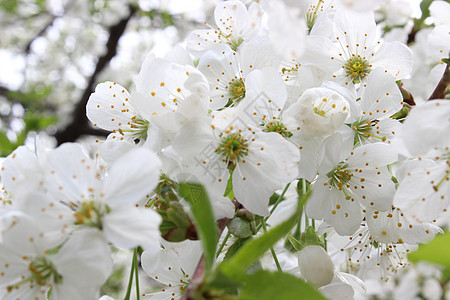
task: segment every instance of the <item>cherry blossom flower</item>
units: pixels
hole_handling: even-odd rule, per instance
[[[333,78],[339,82],[345,84],[365,82],[367,77],[372,70],[378,67],[382,67],[386,73],[390,73],[396,80],[404,78],[411,72],[412,58],[412,53],[410,49],[400,42],[384,43],[377,41],[376,27],[373,12],[362,12],[358,13],[340,9],[336,11],[333,22],[333,33],[330,41],[329,36],[317,35],[312,35],[306,38],[307,50],[300,60],[301,63],[314,65],[329,73],[333,74]]]

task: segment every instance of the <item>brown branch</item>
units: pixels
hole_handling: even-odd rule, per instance
[[[107,132],[94,129],[90,127],[86,114],[86,105],[90,96],[94,89],[98,75],[105,69],[113,57],[116,55],[118,43],[126,28],[128,23],[135,13],[136,9],[130,6],[130,12],[128,16],[109,28],[109,38],[106,45],[107,51],[98,61],[94,72],[90,78],[89,82],[75,108],[73,114],[73,118],[70,124],[69,124],[63,129],[54,134],[58,144],[59,145],[65,142],[72,142],[76,140],[84,134],[95,132],[96,134],[103,133],[99,135],[105,135]]]
[[[450,84],[450,65],[448,64],[447,64],[443,75],[441,79],[433,92],[430,96],[428,100],[439,99],[443,99],[445,96],[446,89]]]
[[[8,94],[10,91],[9,89],[3,86],[0,86],[0,95],[5,97],[8,98]]]
[[[59,17],[57,16],[52,15],[50,20],[47,23],[26,45],[24,50],[25,54],[29,54],[31,50],[31,46],[34,41],[38,38],[44,35],[48,28],[49,28],[53,25],[54,21]]]

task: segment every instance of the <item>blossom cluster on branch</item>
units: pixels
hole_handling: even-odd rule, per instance
[[[449,23],[441,14],[450,11],[449,2],[435,1],[427,8],[435,19],[435,26],[428,36],[429,52],[417,53],[401,42],[380,34],[380,25],[396,27],[389,14],[381,22],[374,12],[380,13],[388,1],[312,0],[299,3],[277,0],[246,3],[236,0],[219,2],[214,13],[215,24],[190,32],[184,47],[177,46],[163,57],[147,56],[128,90],[118,82],[108,81],[97,85],[86,106],[86,113],[93,126],[111,132],[106,139],[92,144],[67,143],[53,149],[38,139],[34,150],[21,146],[4,160],[1,168],[0,247],[0,299],[97,299],[105,293],[102,287],[118,264],[113,257],[118,250],[133,252],[129,281],[125,299],[134,294],[137,299],[270,299],[335,299],[370,299],[372,294],[389,297],[372,289],[419,270],[409,262],[409,255],[449,227],[450,165],[450,102],[446,99],[448,92]],[[444,74],[429,92],[426,81],[412,63],[418,55],[425,55]],[[448,285],[440,286],[438,274],[433,276],[420,292],[425,296],[447,293]],[[138,285],[143,274],[154,281],[152,286]],[[423,91],[439,95],[425,102]],[[437,283],[436,293],[426,288]]]

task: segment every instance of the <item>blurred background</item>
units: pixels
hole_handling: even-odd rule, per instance
[[[188,32],[194,28],[205,27],[204,22],[212,17],[214,8],[218,0],[26,0],[0,0],[0,157],[5,157],[20,145],[34,140],[37,132],[42,131],[55,138],[52,143],[57,144],[74,141],[83,136],[105,136],[106,132],[92,129],[85,115],[85,104],[98,83],[107,80],[116,81],[127,88],[131,86],[133,78],[139,72],[144,56],[151,52],[161,56],[174,45],[183,40]]]

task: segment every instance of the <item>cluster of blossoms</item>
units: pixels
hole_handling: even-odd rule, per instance
[[[261,261],[261,268],[283,270],[305,279],[331,299],[367,299],[371,281],[389,278],[410,265],[405,255],[432,238],[449,224],[450,166],[450,102],[444,99],[423,102],[410,109],[400,80],[409,80],[413,71],[413,52],[405,44],[380,38],[373,10],[387,1],[304,1],[303,5],[289,5],[281,1],[259,1],[246,6],[243,2],[232,0],[217,4],[211,29],[194,30],[188,37],[185,48],[177,47],[162,58],[148,55],[130,91],[116,82],[105,82],[98,85],[87,104],[87,115],[94,126],[111,132],[106,140],[87,146],[70,142],[53,149],[38,143],[33,151],[22,146],[4,160],[1,170],[2,189],[0,215],[0,299],[98,299],[100,289],[112,271],[111,247],[122,249],[143,249],[141,264],[145,273],[165,287],[144,291],[143,296],[153,299],[177,299],[185,296],[202,254],[195,229],[191,212],[177,189],[178,184],[185,182],[201,183],[207,191],[216,221],[229,220],[217,261],[223,260],[233,246],[253,235],[263,234],[258,229],[274,226],[290,218],[302,193],[311,190],[300,222],[287,243],[279,243]],[[429,38],[439,35],[439,43],[432,44],[444,59],[449,54],[448,23],[437,26]],[[440,6],[449,11],[449,3],[437,1],[430,9]],[[271,197],[284,189],[279,201],[274,206]],[[405,119],[404,110],[411,110]]]

